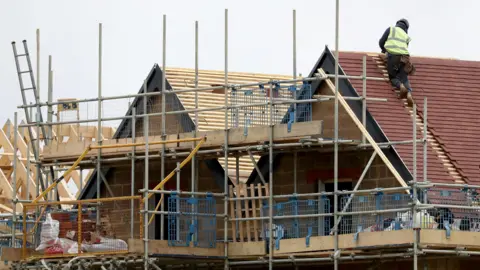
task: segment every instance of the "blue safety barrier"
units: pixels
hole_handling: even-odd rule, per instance
[[[210,193],[204,198],[195,198],[187,197],[183,198],[174,193],[171,197],[168,198],[168,246],[190,246],[190,242],[195,247],[214,248],[216,245],[216,201]]]
[[[330,200],[325,196],[323,196],[319,199],[299,200],[295,197],[286,202],[282,202],[273,204],[273,213],[274,217],[291,216],[291,218],[274,219],[274,221],[272,233],[275,244],[275,248],[279,250],[279,244],[281,239],[305,238],[307,248],[310,244],[310,238],[313,236],[321,236],[325,235],[326,229],[330,228],[330,223],[329,219],[321,216],[317,217],[314,216],[302,218],[296,217],[300,215],[310,215],[321,214],[330,212]],[[269,229],[268,222],[264,224],[265,240],[269,239]],[[264,205],[262,208],[262,216],[268,216],[269,212],[269,205]]]

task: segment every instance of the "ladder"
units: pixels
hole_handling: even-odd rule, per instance
[[[29,100],[27,100],[26,92],[29,91],[33,92],[34,102],[36,105],[38,116],[38,121],[43,122],[39,98],[36,86],[33,72],[26,39],[22,41],[24,48],[24,54],[17,54],[16,44],[13,40],[12,45],[14,55],[18,78],[24,107],[24,111],[27,123],[28,124],[34,123],[32,120],[27,107]],[[36,145],[34,142],[31,129],[29,126],[28,130],[31,144],[35,159],[39,161],[38,156],[39,150],[37,153]],[[23,79],[23,74],[29,74],[30,81],[30,85],[25,86]],[[45,144],[48,144],[49,138],[46,137],[45,127],[42,124],[41,129],[42,134],[45,139]],[[27,64],[27,70],[22,70],[20,63],[20,59],[25,59]],[[45,186],[43,180],[38,182],[40,182],[42,190],[45,190]],[[52,176],[52,179],[54,179],[54,174],[53,169],[54,168],[50,167],[50,172]],[[37,140],[40,138],[38,133],[37,135]],[[38,177],[41,177],[40,173]]]

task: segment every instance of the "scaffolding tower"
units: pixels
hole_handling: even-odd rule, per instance
[[[15,116],[15,128],[36,128],[67,124],[96,123],[97,136],[94,144],[88,146],[80,157],[53,163],[43,162],[39,159],[34,162],[44,169],[54,165],[68,166],[65,175],[80,166],[96,168],[96,199],[56,202],[41,198],[50,193],[63,178],[56,178],[49,187],[38,192],[35,200],[12,198],[13,209],[20,202],[24,203],[21,231],[23,229],[22,259],[16,262],[15,269],[32,269],[44,263],[86,269],[91,266],[127,268],[131,264],[143,264],[144,269],[158,269],[166,264],[173,268],[192,266],[230,269],[238,267],[268,265],[269,269],[285,265],[299,267],[304,264],[329,263],[338,269],[340,263],[346,261],[403,258],[413,258],[413,269],[419,268],[418,257],[428,254],[459,254],[479,255],[473,251],[444,250],[419,248],[419,230],[424,222],[422,213],[428,209],[445,207],[475,211],[478,207],[473,201],[468,205],[436,204],[428,203],[424,190],[442,186],[455,193],[458,188],[473,190],[478,186],[430,183],[427,178],[427,104],[425,99],[423,111],[423,136],[417,139],[417,122],[413,116],[412,139],[399,142],[377,143],[366,129],[366,101],[381,102],[385,100],[367,97],[366,80],[386,80],[382,78],[367,77],[365,56],[362,75],[348,76],[339,74],[339,0],[336,5],[335,74],[327,74],[322,70],[310,77],[297,78],[296,61],[296,12],[293,10],[293,78],[289,80],[269,80],[243,84],[231,84],[229,80],[228,57],[228,10],[225,10],[224,86],[199,87],[198,52],[198,22],[195,22],[195,80],[193,89],[168,89],[165,76],[166,64],[166,15],[163,16],[163,39],[162,88],[160,92],[149,92],[146,80],[142,92],[138,94],[106,97],[102,95],[102,24],[99,25],[98,98],[74,100],[76,105],[89,102],[98,103],[96,119],[18,124]],[[36,223],[45,221],[45,211],[62,210],[61,205],[67,205],[70,212],[77,213],[74,218],[79,228],[89,212],[97,227],[103,222],[102,215],[111,213],[105,206],[109,204],[116,210],[129,205],[127,216],[129,238],[141,240],[143,254],[132,255],[126,247],[103,252],[83,254],[80,245],[82,241],[81,229],[78,235],[78,252],[74,259],[46,257],[41,260],[25,261],[26,246],[39,240],[29,235],[26,217],[33,217]],[[297,164],[297,153],[322,146],[333,152],[334,187],[332,192],[323,191],[282,195],[274,195],[274,155],[278,153],[293,153],[294,164]],[[373,231],[394,231],[404,228],[413,239],[413,247],[399,252],[372,252],[356,256],[341,247],[341,231],[354,235],[355,242],[366,227]],[[312,104],[334,100],[334,137],[330,139],[313,139],[294,142],[277,142],[277,126],[284,125],[292,135],[297,125],[312,123]],[[252,157],[261,182],[258,186],[249,186],[242,196],[239,187],[232,187],[229,182],[229,161],[245,152],[268,155],[268,180],[266,182]],[[222,249],[223,256],[211,258],[207,255],[200,256],[193,262],[173,266],[157,257],[150,250],[152,221],[156,214],[160,216],[160,240],[168,240],[168,246],[177,248]],[[344,149],[359,150],[369,149],[374,151],[352,191],[339,190],[339,152]],[[241,222],[261,227],[261,237],[247,230],[247,239],[265,239],[267,254],[261,258],[231,259],[229,246],[238,239],[229,235]],[[131,187],[129,196],[101,198],[101,182],[112,193],[103,174],[103,167],[116,162],[131,163]],[[314,236],[333,236],[333,248],[320,256],[291,255],[287,257],[274,255],[282,239],[305,239],[305,246],[309,247]],[[199,161],[206,157],[224,158],[223,192],[199,192]],[[413,180],[403,179],[383,153],[383,149],[398,144],[411,144],[413,149]],[[379,189],[360,189],[360,184],[377,156],[383,161],[399,186]],[[224,122],[223,139],[213,139],[220,144],[201,149],[212,133],[200,134],[198,128],[199,112],[223,112]],[[131,136],[121,145],[103,140],[101,131],[104,122],[113,120],[130,120],[133,124],[129,127]],[[131,98],[139,101],[126,116],[104,117],[102,102]],[[339,138],[339,109],[344,109],[361,132],[361,142]],[[192,136],[175,138],[168,133],[167,118],[173,116],[180,118],[189,114],[195,115],[192,128],[178,133]],[[224,106],[213,108],[199,108],[199,93],[213,90],[224,92]],[[362,97],[345,97],[340,94],[339,79],[362,79],[363,84]],[[171,99],[179,93],[193,92],[195,96],[194,109],[172,108]],[[259,129],[268,134],[263,143],[252,142],[246,146],[239,143],[232,134],[237,131],[245,137]],[[311,82],[323,82],[332,94],[305,97],[297,94],[309,87]],[[150,185],[150,160],[160,156],[160,183],[152,189]],[[191,165],[191,191],[181,190],[180,175],[189,161]],[[143,187],[138,195],[135,189],[136,161],[143,161]],[[151,141],[149,137],[152,118],[161,120],[160,140]],[[423,181],[417,181],[417,144],[423,145]],[[42,102],[38,100],[35,104],[18,106],[25,109],[62,105],[66,101]],[[150,112],[147,97],[161,97],[161,108],[155,112]],[[362,116],[359,120],[346,101],[362,101]],[[266,200],[257,217],[256,204],[249,210],[251,200]],[[176,160],[175,170],[167,176],[166,159]],[[127,149],[129,156],[113,155],[108,149]],[[167,190],[163,187],[171,178],[176,180],[176,190]],[[138,118],[142,121],[143,136],[136,139]],[[223,200],[223,212],[215,208],[216,200]],[[160,203],[148,203],[156,194],[161,196]],[[238,210],[247,208],[244,214],[232,211],[235,204]],[[217,232],[223,232],[223,241],[217,242]],[[20,223],[13,212],[13,228]],[[444,220],[447,228],[452,225],[453,220]],[[417,107],[413,105],[413,115],[417,116]],[[16,233],[14,229],[11,236],[14,244]],[[217,230],[219,224],[223,224],[223,230]],[[386,218],[392,222],[384,224]],[[408,213],[400,217],[398,213]]]

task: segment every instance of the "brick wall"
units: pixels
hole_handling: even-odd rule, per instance
[[[181,121],[182,118],[180,114],[174,115],[169,114],[165,116],[166,120],[166,124],[165,126],[167,134],[175,134],[185,132],[182,125]],[[156,116],[149,116],[149,135],[152,136],[162,135],[162,115]],[[147,103],[147,109],[149,113],[158,113],[162,111],[162,96],[155,96]],[[166,98],[166,102],[165,111],[167,112],[172,111],[176,111],[181,110],[174,105],[177,104],[178,106],[178,101],[175,100],[174,96],[170,95]],[[144,136],[144,131],[143,118],[136,120],[135,132],[136,130],[136,136]],[[141,101],[139,106],[144,106]]]
[[[299,152],[297,156],[297,193],[309,193],[318,191],[316,180],[308,184],[307,179],[311,170],[317,170],[329,172],[333,171],[333,153],[313,152]],[[273,189],[275,194],[290,194],[294,193],[293,174],[293,153],[284,155],[274,173]],[[379,187],[397,186],[396,180],[392,176],[380,158],[376,158],[363,181],[360,189],[369,189]],[[106,177],[115,196],[129,196],[131,188],[131,166],[125,166],[112,169]],[[339,152],[339,170],[355,168],[359,170],[358,176],[342,180],[351,181],[355,182],[371,156],[372,151],[356,151],[352,152]],[[212,174],[205,164],[199,161],[199,191],[222,192],[216,185]],[[151,160],[149,172],[150,180],[149,184],[151,189],[161,181],[160,160]],[[144,175],[144,163],[140,161],[136,164],[134,185],[135,195],[139,195],[138,190],[143,189]],[[181,171],[181,190],[190,190],[191,176],[191,165],[187,164]],[[114,225],[120,227],[129,222],[129,203],[126,204],[124,212],[111,212],[121,218],[113,219],[118,223]],[[223,218],[217,218],[217,239],[223,238]],[[217,214],[221,215],[224,210],[224,201],[220,198],[216,198],[216,206]],[[175,162],[170,162],[165,165],[166,175],[176,168]],[[124,231],[120,228],[116,234],[129,236],[129,226],[123,226]],[[176,189],[176,176],[170,180],[171,185],[166,189]],[[139,230],[139,221],[140,215],[136,215],[134,222],[135,226],[135,232]],[[110,194],[102,188],[102,197],[110,197]],[[154,209],[155,203],[151,200],[149,208]],[[325,182],[331,182],[331,179],[320,179]],[[152,232],[156,229],[152,226],[148,231]]]
[[[312,120],[323,120],[323,137],[328,138],[334,138],[334,100],[329,100],[331,101],[317,102],[312,104]],[[353,139],[357,140],[361,139],[361,133],[357,126],[354,123],[350,116],[346,112],[344,108],[339,103],[339,139]],[[317,94],[326,95],[332,95],[332,93],[323,87]]]
[[[328,153],[316,152],[311,152],[297,153],[297,193],[311,193],[318,192],[319,188],[322,190],[326,186],[322,185],[319,187],[318,180],[326,185],[330,185],[326,191],[333,191],[333,170],[334,164],[333,160],[334,156],[332,152]],[[371,151],[353,151],[351,152],[339,152],[339,190],[353,189],[370,158],[372,153]],[[286,195],[294,193],[294,172],[293,167],[294,161],[293,154],[284,154],[280,160],[278,166],[273,175],[273,190],[275,195]],[[389,171],[387,167],[380,158],[376,158],[370,168],[367,172],[360,186],[360,190],[365,189],[371,189],[379,187],[390,187],[399,186],[396,180]],[[349,217],[350,223],[346,218],[341,231],[343,233],[351,233],[361,221],[364,228],[373,225],[366,221],[358,218],[358,216]],[[331,206],[330,211],[333,211],[333,196],[329,196]],[[371,210],[375,210],[375,201],[372,200]],[[289,199],[274,199],[278,203]],[[343,201],[340,197],[339,202],[339,209]],[[363,203],[361,207],[367,207]],[[330,220],[330,224],[333,224],[333,220]]]
[[[112,168],[106,176],[114,197],[127,196],[131,196],[131,166],[127,166]],[[130,200],[119,204],[121,207],[114,208],[113,205],[105,205],[103,212],[108,212],[116,218],[111,218],[111,222],[117,227],[116,234],[129,237],[130,233],[130,226],[124,226],[130,222]],[[198,190],[206,192],[224,192],[217,187],[212,174],[203,161],[198,161],[199,169]],[[162,180],[161,175],[161,164],[158,159],[149,161],[149,188],[152,189]],[[137,192],[144,187],[144,170],[145,166],[143,161],[137,161],[135,168],[134,195],[144,195]],[[191,183],[191,163],[189,163],[182,168],[180,175],[180,189],[186,191],[190,191]],[[176,190],[176,175],[168,181],[165,190]],[[176,162],[166,162],[165,167],[165,176],[176,168]],[[223,200],[220,198],[216,198],[217,202],[217,214],[223,214]],[[137,211],[133,211],[136,213],[134,222],[135,232],[139,232],[139,222],[140,216]],[[102,198],[112,197],[106,189],[102,187],[101,194]],[[223,231],[223,218],[217,220],[217,227]],[[156,205],[153,197],[149,202],[149,209],[153,210]],[[150,238],[154,238],[152,234],[155,229],[153,222],[149,228]],[[167,201],[164,201],[165,211],[167,208]],[[138,204],[136,204],[134,209],[138,210]],[[224,234],[219,233],[222,237]]]
[[[297,153],[297,193],[317,192],[316,184],[307,183],[307,176],[310,171],[314,170],[329,171],[333,171],[334,164],[333,160],[334,156],[333,153],[311,152]],[[274,173],[274,184],[273,186],[274,194],[290,194],[294,192],[294,175],[293,164],[294,160],[293,153],[283,155],[277,168]],[[380,187],[389,187],[398,186],[397,182],[383,161],[377,156],[367,173],[359,189],[368,189]],[[360,174],[367,164],[372,152],[355,151],[353,152],[339,152],[339,171],[353,169],[358,169]],[[325,182],[333,181],[333,179],[319,179]],[[355,184],[358,178],[352,179]]]

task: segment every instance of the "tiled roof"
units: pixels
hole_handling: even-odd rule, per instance
[[[182,68],[170,68],[166,67],[166,77],[173,90],[191,89],[195,88],[195,70]],[[284,80],[291,79],[291,76],[252,73],[228,72],[228,83],[237,85],[251,83],[273,80]],[[199,119],[199,131],[216,130],[223,130],[225,122],[225,115],[223,110],[207,111],[198,113]],[[225,97],[223,91],[202,91],[198,93],[198,108],[210,108],[221,107],[225,105]],[[198,87],[201,88],[224,85],[224,71],[203,70],[199,70],[199,78]],[[250,174],[254,168],[249,156],[244,156],[239,159],[240,177],[241,180],[245,180]],[[195,92],[186,92],[176,94],[186,110],[195,109]],[[230,177],[235,175],[236,168],[235,159],[230,157],[229,162],[229,173]],[[284,106],[278,113],[281,119],[286,112],[288,106]],[[188,113],[192,120],[195,121],[195,113]],[[219,158],[220,165],[224,166],[224,158]],[[228,119],[229,123],[233,120],[230,113]],[[258,162],[259,155],[254,157]],[[244,102],[239,99],[238,104]],[[230,105],[230,92],[228,95]],[[255,124],[250,125],[255,127]]]
[[[479,106],[474,103],[480,100],[480,88],[476,85],[480,80],[475,78],[475,70],[480,67],[480,62],[472,62],[449,59],[419,58],[412,57],[412,61],[417,66],[417,73],[410,77],[413,90],[413,95],[418,107],[418,114],[415,118],[417,123],[417,138],[421,138],[423,127],[423,99],[427,96],[428,114],[428,160],[427,164],[428,180],[435,182],[458,182],[479,183],[480,148],[475,140],[475,135],[480,133],[480,122],[476,117],[480,112]],[[388,102],[368,102],[367,108],[390,141],[398,141],[412,139],[412,110],[406,106],[406,101],[398,99],[396,94],[388,81],[367,81],[367,95],[371,97],[387,98]],[[367,76],[387,78],[385,64],[378,54],[344,52],[339,55],[341,68],[349,75],[360,75],[362,71],[362,57],[367,55]],[[412,171],[412,144],[394,146],[408,168]],[[419,144],[417,148],[417,167],[418,179],[422,180],[423,166],[423,147]],[[358,93],[362,93],[362,80],[350,80]]]

